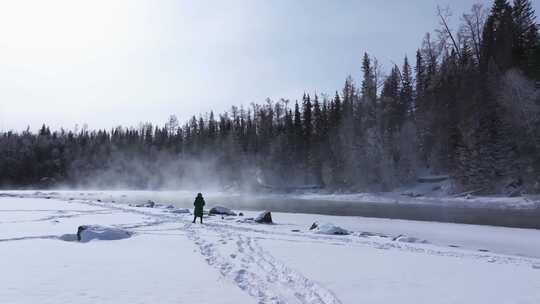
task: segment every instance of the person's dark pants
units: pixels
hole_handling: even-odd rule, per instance
[[[196,218],[199,217],[200,218],[200,222],[202,225],[203,221],[203,217],[201,216],[200,216],[195,215],[193,221],[194,224],[196,222]]]

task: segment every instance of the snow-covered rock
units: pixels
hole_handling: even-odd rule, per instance
[[[185,208],[179,208],[177,209],[173,209],[168,211],[168,212],[178,214],[185,214],[190,213],[190,210]]]
[[[130,232],[117,228],[103,226],[97,225],[83,225],[78,227],[77,234],[77,240],[81,242],[88,242],[92,240],[117,240],[129,238],[132,234]]]
[[[135,207],[139,207],[154,208],[155,206],[155,202],[150,200],[146,203],[144,203],[135,205]]]
[[[255,217],[254,221],[258,223],[271,224],[273,223],[271,213],[270,211],[264,211],[256,217]]]
[[[351,233],[347,230],[332,223],[322,223],[314,222],[310,228],[310,230],[311,230],[318,234],[339,235],[347,235]]]
[[[215,206],[211,208],[209,212],[210,215],[225,215],[236,216],[237,214],[230,209],[222,206]]]
[[[423,194],[415,191],[405,191],[401,194],[404,196],[413,197],[413,198],[425,196]]]
[[[430,243],[426,240],[425,240],[418,238],[404,235],[400,235],[392,239],[395,241],[409,243],[418,243],[425,244]]]

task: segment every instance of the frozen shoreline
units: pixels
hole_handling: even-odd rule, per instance
[[[449,196],[429,197],[408,197],[395,192],[387,193],[331,194],[273,194],[245,195],[230,193],[209,192],[205,193],[205,197],[214,202],[231,208],[249,210],[259,210],[266,209],[279,212],[302,213],[399,219],[457,223],[523,228],[540,229],[540,202],[537,197],[519,197],[515,198],[501,197],[480,197],[458,198]],[[105,202],[134,203],[144,203],[149,200],[163,204],[172,204],[178,207],[188,208],[192,206],[194,193],[189,191],[79,191],[75,190],[65,191],[1,191],[0,195],[32,197],[47,197],[67,199],[77,199],[81,198],[98,199]]]

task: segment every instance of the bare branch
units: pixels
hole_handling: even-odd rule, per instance
[[[440,6],[437,6],[437,15],[439,16],[441,24],[444,28],[444,31],[446,34],[451,40],[455,49],[458,54],[458,57],[462,58],[461,57],[461,50],[453,35],[451,30],[448,25],[447,20],[451,15],[449,8],[441,9]]]
[[[428,31],[425,36],[422,42],[422,51],[426,58],[429,59],[430,64],[431,63],[435,63],[438,59],[440,54],[440,49],[435,49],[431,37],[431,35]]]
[[[464,23],[461,30],[467,39],[471,41],[474,52],[475,57],[478,63],[480,60],[480,55],[481,57],[480,49],[482,41],[481,39],[482,35],[482,31],[486,19],[487,13],[482,4],[478,3],[473,5],[469,14],[463,14],[462,19]]]
[[[383,80],[385,77],[382,73],[383,69],[381,64],[378,61],[376,57],[373,57],[373,71],[375,79],[375,85],[377,89],[377,90],[381,88],[383,84]]]

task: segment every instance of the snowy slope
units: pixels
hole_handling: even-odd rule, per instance
[[[409,303],[540,303],[540,231],[536,230],[452,224],[299,214],[272,213],[276,225],[263,225],[243,220],[258,213],[244,210],[245,217],[208,217],[204,225],[191,225],[191,214],[175,214],[164,208],[142,208],[91,199],[51,199],[29,197],[0,197],[0,283],[0,303]],[[130,238],[110,241],[92,240],[86,243],[61,240],[67,235],[75,234],[79,225],[100,225],[118,228],[134,233]],[[307,229],[315,220],[336,224],[350,231],[350,235],[321,235]]]

